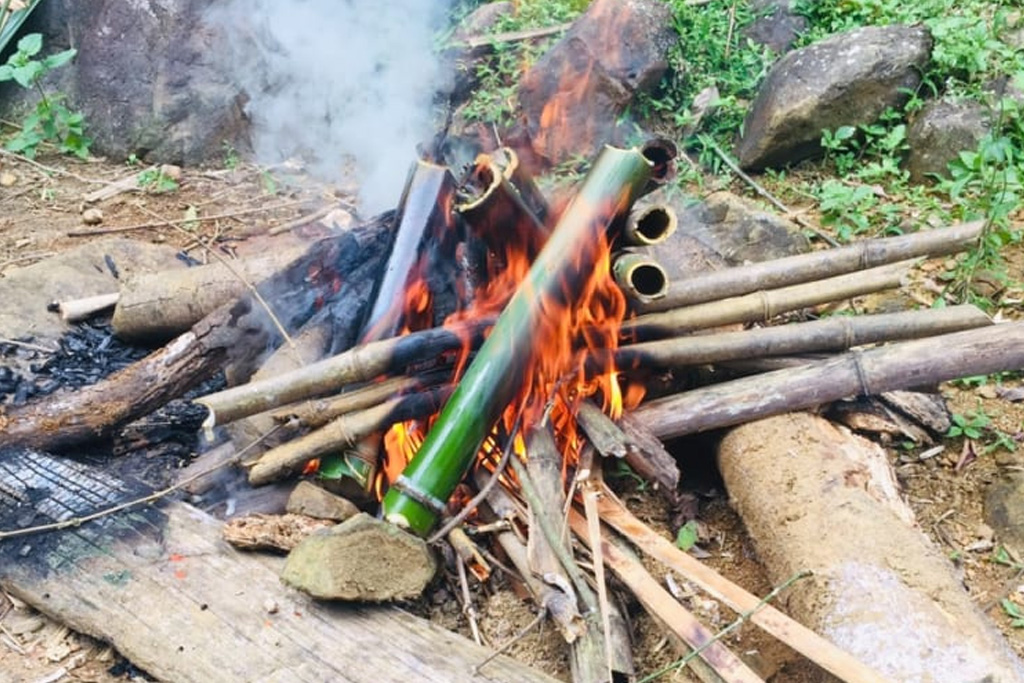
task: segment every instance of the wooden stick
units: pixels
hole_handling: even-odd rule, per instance
[[[972,304],[945,308],[872,315],[835,316],[814,321],[732,332],[684,337],[624,346],[615,352],[615,365],[622,368],[641,367],[645,368],[656,367],[669,368],[737,360],[804,353],[847,350],[853,347],[881,342],[920,338],[991,325],[991,318]]]
[[[983,220],[949,227],[927,230],[905,235],[860,241],[846,246],[715,271],[674,280],[665,298],[643,304],[640,309],[644,312],[655,312],[712,301],[762,290],[773,289],[812,281],[925,256],[933,257],[951,254],[965,249],[977,240],[983,230]]]
[[[572,21],[552,26],[518,31],[506,32],[470,37],[464,40],[453,43],[454,47],[464,46],[472,49],[501,43],[520,42],[546,37],[560,33],[571,27]]]
[[[714,634],[700,623],[695,616],[682,605],[651,576],[639,561],[631,557],[604,532],[601,536],[599,547],[605,561],[611,569],[629,588],[648,612],[674,636],[691,648],[704,648],[698,657],[690,662],[691,669],[705,683],[764,683],[762,679],[720,642],[716,642]],[[574,509],[570,514],[570,524],[577,537],[594,550],[595,546],[589,534],[586,520]]]
[[[472,345],[492,320],[481,320],[447,328],[437,328],[358,346],[335,356],[288,373],[239,386],[199,398],[196,402],[206,406],[211,411],[204,426],[209,428],[301,400],[338,391],[350,384],[367,381],[386,373],[403,369],[410,364],[429,359],[462,347],[468,341]]]
[[[438,411],[452,391],[451,387],[439,388],[395,398],[368,409],[340,416],[317,430],[266,451],[249,471],[249,482],[255,486],[265,485],[291,472],[308,461],[330,452],[354,446],[365,436],[383,431],[398,422],[426,417]]]
[[[623,332],[632,332],[644,338],[685,334],[692,331],[736,323],[765,322],[780,314],[834,301],[845,299],[899,286],[901,278],[911,264],[904,262],[813,282],[740,296],[657,313],[649,313],[626,321],[622,327]]]
[[[440,372],[430,376],[396,377],[377,382],[373,382],[330,398],[304,401],[282,407],[272,413],[272,417],[276,422],[291,426],[299,426],[314,429],[323,426],[337,417],[376,406],[392,397],[406,394],[412,391],[436,385],[444,381]]]
[[[71,323],[82,321],[113,307],[118,301],[121,296],[117,293],[105,294],[59,302],[58,307],[62,320]]]
[[[846,683],[879,683],[885,679],[827,640],[788,617],[770,605],[762,607],[759,599],[676,547],[667,539],[659,535],[634,516],[606,485],[598,502],[602,520],[621,533],[645,553],[672,569],[738,613],[751,613],[751,621],[824,669]]]
[[[294,200],[266,206],[239,210],[217,214],[186,218],[161,220],[124,226],[119,226],[88,230],[72,230],[65,233],[69,237],[78,237],[121,233],[157,227],[163,227],[180,225],[188,223],[218,220],[268,212],[280,209],[289,208],[306,203],[306,200]]]
[[[908,342],[865,351],[854,351],[826,361],[739,379],[656,400],[641,406],[633,413],[635,417],[649,426],[653,433],[663,439],[733,425],[760,418],[813,407],[849,396],[868,395],[940,382],[956,378],[1024,368],[1024,322],[1014,322]]]

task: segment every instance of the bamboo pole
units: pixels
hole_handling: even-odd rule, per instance
[[[207,407],[210,413],[203,427],[209,428],[294,402],[339,391],[347,385],[370,380],[386,373],[401,370],[413,363],[434,358],[468,344],[473,345],[492,320],[480,320],[446,328],[437,328],[358,346],[337,355],[281,375],[235,387],[199,398],[196,402]]]
[[[322,427],[267,451],[255,462],[249,472],[249,481],[254,487],[267,484],[293,471],[306,462],[331,452],[340,451],[355,446],[366,436],[380,432],[401,421],[426,417],[438,411],[452,389],[444,387],[397,397],[365,410],[342,415]]]
[[[678,219],[674,209],[667,205],[661,204],[653,204],[648,206],[636,207],[630,214],[623,229],[622,239],[627,244],[638,246],[656,245],[665,241],[674,233],[678,225]]]
[[[991,325],[991,318],[972,304],[945,308],[872,315],[835,316],[814,321],[732,332],[691,336],[636,344],[619,348],[615,353],[616,367],[659,367],[666,368],[812,352],[841,351],[865,344],[920,338]]]
[[[911,264],[904,262],[808,283],[777,289],[757,292],[745,295],[657,313],[648,313],[626,321],[622,327],[624,333],[634,333],[641,338],[664,337],[735,323],[765,322],[780,314],[830,302],[850,298],[899,286],[902,276]]]
[[[906,235],[859,241],[851,245],[705,273],[675,280],[665,298],[644,304],[641,309],[645,312],[655,312],[693,305],[767,289],[773,289],[817,280],[915,258],[943,256],[961,251],[978,239],[983,227],[982,220],[949,227],[922,231]]]
[[[674,571],[738,613],[749,614],[749,620],[845,683],[883,683],[886,679],[826,639],[795,621],[770,605],[764,605],[761,600],[678,548],[634,516],[610,489],[604,486],[598,502],[601,519],[648,555]]]
[[[649,426],[654,434],[663,439],[729,426],[790,411],[805,409],[850,396],[871,395],[945,381],[956,378],[1024,368],[1024,322],[1014,322],[954,333],[863,351],[853,351],[829,360],[739,379],[656,400],[641,406],[632,414]]]
[[[608,148],[600,155],[573,202],[569,205],[526,277],[513,296],[416,455],[385,496],[382,507],[386,519],[419,535],[428,533],[482,443],[509,402],[521,389],[525,373],[538,349],[536,336],[546,320],[545,307],[558,300],[572,301],[581,280],[591,272],[597,255],[592,250],[615,219],[628,209],[650,179],[654,164],[640,151]]]
[[[649,256],[633,252],[622,252],[613,259],[612,266],[612,273],[616,283],[630,302],[640,302],[647,301],[664,296],[667,291],[669,279],[665,269],[655,260]]]

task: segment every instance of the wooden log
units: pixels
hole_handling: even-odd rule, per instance
[[[982,220],[949,227],[921,231],[905,235],[860,241],[847,246],[700,274],[674,281],[666,297],[643,305],[643,312],[657,312],[765,290],[774,289],[836,276],[851,272],[926,256],[937,257],[961,251],[977,240],[983,228]]]
[[[813,576],[786,593],[786,605],[792,615],[893,681],[1024,681],[1024,665],[966,591],[947,557],[914,525],[913,514],[900,497],[899,486],[885,450],[870,441],[857,437],[817,416],[803,413],[779,416],[733,429],[720,444],[719,460],[731,502],[737,507],[773,582],[796,568],[810,570]],[[825,529],[842,531],[836,534],[822,533]]]
[[[875,671],[829,641],[789,617],[771,605],[763,605],[761,600],[678,548],[669,540],[648,527],[631,513],[606,485],[598,501],[601,519],[621,534],[646,554],[673,570],[739,614],[749,614],[750,621],[774,636],[845,683],[879,683],[886,680]]]
[[[814,321],[739,331],[683,337],[623,346],[614,353],[616,367],[670,368],[711,363],[804,353],[847,350],[853,347],[881,342],[921,338],[991,325],[991,318],[972,304],[945,308],[872,315],[834,316]]]
[[[183,503],[168,503],[124,512],[65,530],[0,543],[0,587],[76,630],[109,643],[133,663],[157,679],[182,683],[231,683],[237,681],[341,681],[353,683],[407,683],[411,681],[554,681],[548,676],[502,656],[490,662],[483,675],[473,675],[474,666],[488,656],[487,650],[398,608],[349,606],[344,609],[313,601],[279,582],[282,558],[236,552],[220,538],[220,522]],[[0,460],[0,526],[31,522],[84,514],[138,492],[139,485],[112,478],[79,462],[27,451],[7,452]]]
[[[709,630],[652,577],[638,560],[616,543],[605,530],[600,540],[600,550],[609,567],[630,590],[648,612],[676,641],[685,650],[702,648],[701,654],[688,665],[695,675],[707,683],[757,683],[763,680],[723,644],[715,641],[714,634]],[[588,533],[586,522],[578,512],[571,510],[569,521],[576,536],[589,546],[593,545]]]
[[[0,415],[0,445],[25,445],[48,451],[107,436],[117,427],[147,413],[214,374],[228,363],[254,363],[266,350],[280,344],[282,336],[255,295],[247,295],[233,303],[225,304],[172,342],[130,366],[93,385],[76,391],[63,391]],[[370,292],[363,288],[377,271],[381,240],[387,235],[387,218],[381,218],[345,235],[320,241],[289,268],[261,283],[256,292],[279,314],[277,319],[286,331],[293,332],[325,305],[362,309]]]
[[[655,313],[648,313],[626,321],[622,327],[623,332],[645,339],[681,335],[697,330],[737,323],[766,322],[781,314],[829,302],[850,298],[899,286],[902,276],[910,266],[904,262],[809,283],[771,290]]]
[[[318,428],[345,414],[367,409],[380,404],[393,397],[440,384],[449,373],[436,373],[426,376],[401,376],[367,384],[330,398],[303,401],[274,410],[271,414],[275,422],[290,427]]]
[[[439,411],[452,390],[450,386],[393,398],[374,407],[337,417],[327,424],[305,435],[295,438],[265,452],[249,471],[249,483],[255,486],[264,485],[294,471],[310,460],[332,452],[342,451],[355,446],[367,436],[384,431],[392,425],[406,420],[425,418]]]
[[[244,295],[252,283],[259,283],[285,268],[304,253],[303,249],[292,248],[268,253],[258,258],[227,262],[218,261],[190,268],[138,274],[122,283],[112,322],[115,334],[128,341],[147,343],[163,342],[183,333],[219,307]]]
[[[640,406],[633,415],[649,426],[653,433],[663,439],[734,425],[768,416],[809,408],[850,396],[867,395],[931,384],[956,378],[1024,368],[1024,322],[998,325],[844,354],[835,358],[802,366],[739,379],[656,400]]]

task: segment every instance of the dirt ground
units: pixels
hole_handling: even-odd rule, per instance
[[[175,245],[199,260],[206,260],[201,242],[229,254],[258,248],[260,236],[269,228],[290,223],[330,202],[347,199],[320,186],[298,186],[288,181],[289,171],[268,172],[242,163],[231,169],[184,169],[176,190],[159,193],[152,188],[121,193],[87,207],[82,196],[137,173],[139,169],[101,161],[85,163],[46,155],[35,163],[0,155],[0,277],[101,235],[69,236],[70,231],[140,226],[124,232],[134,238]],[[986,486],[1008,470],[1024,470],[1024,451],[993,450],[964,465],[962,440],[950,439],[939,454],[921,460],[921,450],[891,449],[899,478],[922,527],[954,560],[973,599],[986,610],[1019,654],[1024,655],[1024,642],[998,604],[1011,593],[1024,591],[1024,571],[990,560],[999,543],[983,521],[982,502]],[[108,647],[44,617],[0,591],[0,682],[123,681],[142,676]],[[762,595],[771,590],[738,517],[731,511],[712,466],[712,447],[705,439],[688,448],[684,486],[698,496],[708,563],[753,593]],[[480,630],[489,644],[503,644],[534,619],[532,607],[500,580],[477,593]],[[729,646],[746,657],[764,677],[784,683],[810,680],[809,668],[786,649],[748,624],[725,640]],[[991,384],[950,383],[942,387],[954,414],[983,410],[998,428],[1011,436],[1024,432],[1024,402],[1012,403],[998,398]],[[628,600],[625,608],[639,638],[636,648],[638,670],[647,675],[678,657],[665,633]],[[510,654],[563,678],[568,674],[563,652],[549,625],[526,635],[509,649]],[[456,597],[458,583],[437,592],[416,609],[468,636],[467,622]],[[630,507],[648,523],[669,533],[669,517],[659,498],[628,481],[618,482]],[[684,600],[713,630],[727,625],[735,616],[717,602],[689,593],[683,585]],[[89,207],[102,211],[102,223],[86,227],[82,214]],[[1009,255],[1016,273],[1024,272],[1024,251]],[[214,214],[222,217],[196,225],[191,218]],[[1020,303],[1005,310],[1005,315],[1021,318]],[[682,672],[660,680],[689,680]],[[648,566],[659,579],[666,575],[660,568]],[[177,227],[158,224],[178,220]]]

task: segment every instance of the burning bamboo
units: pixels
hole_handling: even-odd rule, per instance
[[[394,398],[371,408],[342,415],[323,426],[303,436],[293,439],[265,452],[249,471],[249,482],[255,486],[264,485],[300,468],[304,463],[331,452],[335,452],[356,446],[366,437],[384,431],[393,424],[406,420],[424,418],[438,411],[446,398],[452,391],[448,388],[437,388]]]
[[[1024,366],[1024,323],[1006,323],[998,325],[949,334],[863,351],[853,351],[829,360],[739,379],[652,401],[639,407],[633,416],[646,423],[659,438],[667,439],[815,406],[854,395],[873,395],[883,392],[936,383],[960,377],[986,374]]]
[[[581,280],[593,270],[596,255],[593,251],[617,216],[626,212],[651,177],[654,165],[640,150],[605,149],[580,189],[497,322],[412,461],[384,497],[383,506],[385,518],[422,536],[432,528],[446,501],[510,400],[520,391],[548,308],[563,299],[574,303]]]
[[[624,252],[617,255],[612,262],[612,272],[616,282],[630,302],[647,302],[664,296],[668,290],[669,279],[665,270],[659,263],[649,256],[633,252]]]
[[[899,286],[902,277],[911,264],[903,262],[799,285],[759,292],[658,313],[648,313],[625,322],[622,328],[625,333],[634,333],[643,339],[684,334],[697,330],[737,323],[766,322],[781,314],[821,304],[850,298]]]
[[[738,331],[683,337],[624,346],[615,352],[615,362],[618,367],[670,368],[701,364],[813,352],[840,351],[863,345],[933,336],[991,325],[992,319],[973,305],[961,305],[946,308],[871,315],[835,316],[814,321]]]
[[[944,228],[927,230],[905,235],[860,241],[843,247],[803,254],[696,275],[674,281],[665,298],[642,305],[643,312],[657,312],[746,294],[760,290],[780,288],[926,256],[933,257],[948,255],[960,251],[978,239],[983,229],[983,221],[978,221]]]

